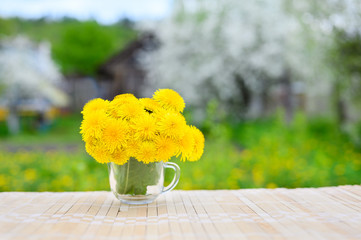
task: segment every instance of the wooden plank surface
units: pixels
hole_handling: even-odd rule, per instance
[[[340,239],[361,239],[361,185],[336,187],[291,189],[265,189],[176,191],[172,191],[161,196],[153,203],[146,205],[129,205],[120,203],[110,192],[62,192],[58,193],[48,192],[6,192],[0,193],[0,239],[198,239]]]

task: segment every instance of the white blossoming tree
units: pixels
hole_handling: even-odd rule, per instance
[[[142,26],[142,29],[151,30],[155,32],[161,43],[159,50],[145,54],[143,63],[148,72],[148,86],[145,91],[151,91],[159,87],[171,87],[178,91],[195,107],[200,106],[204,108],[211,99],[216,99],[225,107],[244,106],[250,91],[254,103],[266,96],[273,83],[283,82],[285,86],[290,87],[290,82],[301,82],[307,87],[307,94],[318,95],[320,90],[328,89],[333,79],[333,72],[327,64],[328,50],[332,47],[335,27],[349,31],[358,27],[360,22],[355,16],[360,9],[360,0],[350,0],[343,3],[331,0],[319,2],[314,0],[303,1],[283,0],[269,1],[265,0],[245,1],[232,0],[206,1],[202,0],[192,1],[180,1],[175,1],[173,14],[163,21],[152,25]],[[250,111],[262,112],[262,109],[254,109],[260,104],[251,104]]]
[[[68,97],[61,89],[62,80],[61,75],[58,69],[51,58],[50,47],[47,43],[36,44],[24,37],[17,37],[2,40],[0,44],[0,83],[1,89],[0,98],[9,110],[8,119],[8,125],[10,132],[15,133],[19,131],[19,122],[17,112],[18,103],[22,100],[27,99],[37,99],[42,98],[54,106],[65,106],[68,102]]]

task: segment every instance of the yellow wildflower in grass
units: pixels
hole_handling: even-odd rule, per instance
[[[8,185],[8,177],[7,179],[6,175],[0,174],[0,187],[4,187]]]
[[[168,112],[164,116],[159,123],[159,127],[161,134],[163,134],[173,139],[180,139],[185,134],[186,128],[186,122],[184,118],[181,114],[173,112]]]
[[[85,143],[86,151],[96,160],[101,163],[113,162],[120,165],[126,163],[130,157],[134,157],[139,161],[145,163],[163,161],[167,161],[173,156],[182,154],[181,159],[186,160],[195,161],[199,159],[203,152],[204,142],[204,138],[201,132],[193,126],[187,126],[185,118],[181,113],[185,105],[183,100],[179,94],[172,90],[168,89],[163,89],[157,91],[154,95],[154,99],[147,98],[137,99],[133,94],[122,94],[115,97],[111,102],[100,99],[96,99],[92,100],[84,106],[83,112],[83,120],[81,124],[80,132]]]
[[[36,179],[36,169],[35,169],[29,168],[31,169],[26,169],[24,173],[24,178],[25,176],[26,181],[32,181]]]
[[[85,105],[82,112],[81,112],[85,117],[85,115],[89,115],[99,110],[103,110],[107,108],[109,105],[109,101],[98,98],[91,100],[86,104]]]
[[[154,93],[153,98],[155,101],[159,102],[160,105],[166,109],[170,109],[174,110],[178,112],[183,112],[183,111],[185,107],[185,103],[183,99],[178,93],[171,89],[159,89]]]
[[[192,131],[190,126],[186,126],[184,133],[185,133],[183,137],[179,139],[178,143],[179,147],[179,151],[178,155],[182,154],[181,160],[184,161],[191,158],[193,152],[195,141],[193,136]]]
[[[156,147],[154,142],[149,141],[145,141],[141,143],[137,152],[136,153],[135,157],[137,160],[147,164],[148,163],[152,162],[156,162]]]
[[[142,116],[136,119],[134,122],[133,128],[135,131],[134,137],[139,140],[145,141],[143,140],[149,140],[154,139],[156,135],[157,127],[156,120],[149,114],[144,114],[144,116]]]
[[[9,110],[2,107],[0,107],[0,121],[4,121],[6,120],[9,113]]]
[[[110,153],[114,152],[115,149],[119,146],[125,146],[127,140],[129,129],[128,124],[124,121],[125,120],[108,118],[106,122],[105,121],[105,126],[103,131],[102,133],[101,140],[106,148],[108,149]]]
[[[155,138],[155,142],[157,153],[157,159],[164,161],[168,161],[171,157],[175,155],[177,151],[177,146],[174,140],[170,138],[163,136],[158,136]]]

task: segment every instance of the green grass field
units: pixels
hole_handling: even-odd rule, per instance
[[[277,118],[259,121],[232,123],[213,123],[211,131],[207,131],[204,156],[197,162],[181,162],[177,159],[172,160],[181,166],[181,177],[177,189],[231,189],[261,187],[273,188],[278,187],[294,188],[299,187],[315,187],[348,184],[361,184],[361,153],[349,140],[347,136],[340,133],[332,122],[325,120],[317,120],[307,121],[302,115],[298,115],[290,126],[286,126]],[[79,132],[80,116],[71,115],[59,118],[47,132],[39,133],[26,133],[15,136],[2,136],[0,150],[0,191],[74,191],[109,190],[107,166],[98,163],[86,154]],[[168,183],[171,177],[170,169],[166,177]]]

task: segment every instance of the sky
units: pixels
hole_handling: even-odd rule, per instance
[[[123,17],[127,17],[134,20],[161,19],[169,13],[171,4],[171,0],[0,0],[0,17],[9,17],[16,16],[26,18],[37,18],[45,16],[53,18],[60,18],[64,16],[73,17],[82,20],[93,18],[99,22],[105,24],[111,24]]]

